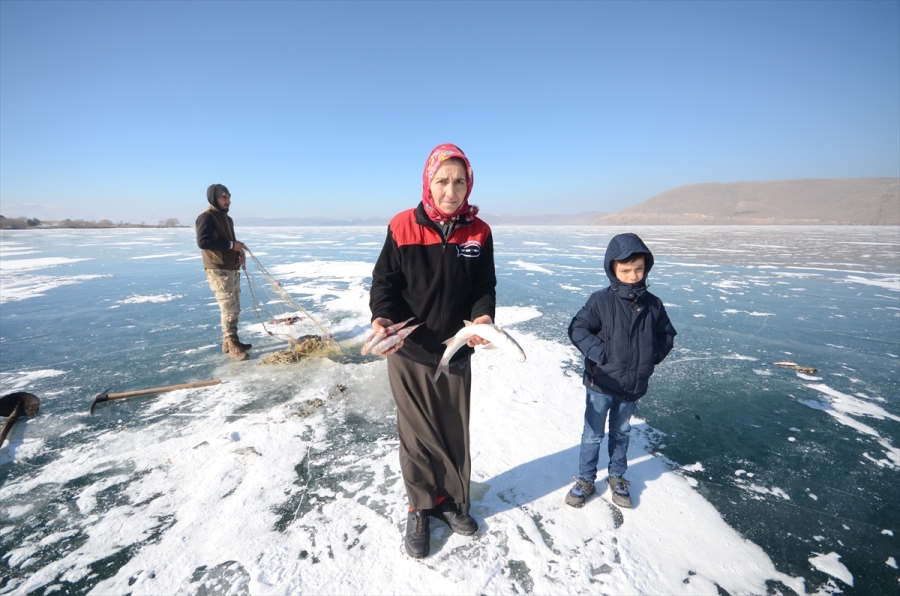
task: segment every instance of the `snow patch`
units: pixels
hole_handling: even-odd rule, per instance
[[[45,257],[40,258],[5,260],[0,261],[0,273],[28,271],[71,264],[92,259],[86,258]]]
[[[76,284],[86,281],[106,277],[112,277],[109,275],[91,274],[71,276],[19,275],[9,274],[5,277],[0,285],[0,303],[11,302],[43,296],[50,291],[59,287]]]
[[[900,292],[900,276],[888,276],[878,279],[867,278],[859,276],[847,276],[846,281],[848,283],[856,283],[879,287],[886,289]]]
[[[520,269],[523,270],[543,273],[553,275],[553,271],[534,263],[531,263],[519,260],[520,261],[511,261],[507,264],[516,266]]]
[[[123,304],[154,303],[163,303],[182,298],[185,296],[181,294],[173,294],[165,293],[167,294],[147,295],[133,295],[125,299],[117,302]]]
[[[159,259],[164,258],[177,257],[184,256],[179,253],[164,253],[166,254],[145,255],[130,257],[128,257],[132,260]]]
[[[758,358],[753,357],[734,353],[727,355],[721,357],[724,359],[736,360],[751,361],[758,361]]]
[[[853,576],[844,564],[840,562],[841,556],[833,551],[827,554],[813,553],[816,555],[808,559],[814,568],[835,578],[852,587],[853,585]]]
[[[5,391],[13,392],[22,390],[30,385],[34,384],[39,380],[45,378],[53,377],[66,374],[66,371],[51,369],[44,369],[40,370],[11,373],[0,373],[0,386]]]

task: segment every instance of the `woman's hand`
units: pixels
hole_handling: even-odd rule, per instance
[[[386,329],[395,323],[389,319],[381,317],[373,320],[372,323],[373,332],[378,333],[384,333]],[[380,355],[386,356],[395,353],[403,346],[403,339],[389,350]]]
[[[490,343],[489,341],[485,340],[478,336],[472,336],[466,344],[470,347],[474,347],[477,345],[485,345]],[[474,324],[493,324],[492,318],[488,315],[483,315],[478,317],[471,322]]]

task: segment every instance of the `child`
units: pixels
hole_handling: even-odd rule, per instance
[[[655,368],[670,352],[676,332],[671,324],[661,300],[647,290],[646,278],[654,263],[653,254],[636,234],[626,233],[615,236],[608,245],[604,265],[610,286],[594,293],[574,317],[568,329],[569,340],[585,355],[583,381],[586,388],[586,404],[578,474],[574,487],[566,494],[565,503],[576,508],[582,507],[586,498],[595,492],[594,484],[606,420],[609,416],[609,451],[608,483],[611,489],[613,502],[621,507],[630,508],[632,504],[624,474],[627,468],[626,454],[629,442],[630,420],[638,401],[647,391],[649,379]]]

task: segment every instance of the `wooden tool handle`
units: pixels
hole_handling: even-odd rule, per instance
[[[23,408],[22,402],[19,401],[5,423],[2,430],[0,433],[0,446],[1,448],[7,436],[20,414]]]
[[[214,385],[222,383],[220,379],[204,381],[175,385],[127,392],[108,394],[108,399],[114,399],[147,394],[164,392],[182,389],[194,388]]]

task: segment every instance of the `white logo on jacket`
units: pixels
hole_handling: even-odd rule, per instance
[[[464,243],[457,246],[458,257],[467,257],[471,258],[480,256],[481,250],[481,243],[476,240],[469,240]]]

